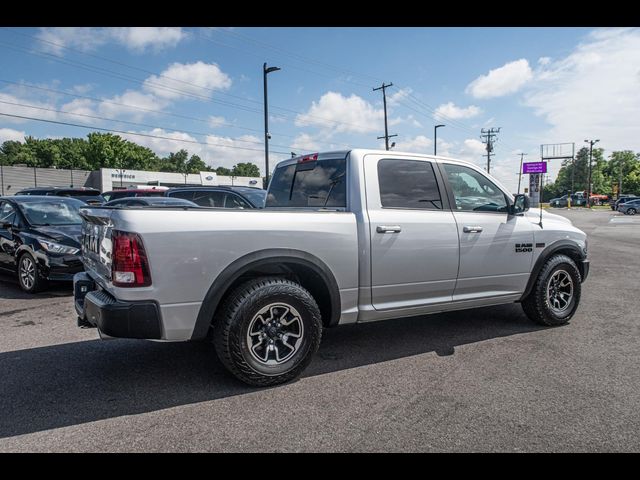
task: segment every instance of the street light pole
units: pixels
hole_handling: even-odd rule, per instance
[[[590,144],[589,158],[588,179],[588,188],[587,192],[588,192],[586,201],[587,201],[588,208],[591,208],[591,204],[592,184],[592,153],[594,144],[601,140],[597,139],[595,140],[585,140],[585,142]]]
[[[434,156],[438,155],[437,154],[437,129],[441,127],[445,127],[445,125],[443,124],[439,124],[434,127]]]
[[[263,65],[263,74],[264,96],[264,125],[265,147],[265,175],[267,187],[269,182],[269,153],[268,142],[270,135],[268,131],[268,103],[267,74],[281,69],[278,67],[267,67],[266,61]]]
[[[517,193],[520,194],[521,183],[523,164],[523,156],[528,154],[526,153],[521,153],[521,157],[519,174],[518,187]]]

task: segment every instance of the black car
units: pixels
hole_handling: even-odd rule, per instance
[[[34,187],[21,190],[14,195],[19,196],[26,195],[30,196],[35,195],[47,195],[78,198],[89,205],[98,205],[103,203],[106,201],[102,196],[99,190],[93,188],[83,187]]]
[[[0,197],[0,271],[17,276],[20,287],[26,292],[33,293],[45,289],[49,281],[72,281],[74,274],[83,270],[83,265],[80,258],[80,240],[82,219],[79,214],[79,208],[87,205],[83,201],[73,198],[54,196],[29,196]]]
[[[191,201],[180,198],[154,197],[127,197],[110,201],[102,205],[103,207],[122,206],[126,207],[133,206],[172,207],[198,207],[198,205]]]
[[[200,206],[237,209],[244,209],[263,208],[265,203],[266,195],[266,190],[252,187],[236,186],[205,186],[201,187],[178,187],[169,189],[165,193],[166,197],[182,198],[193,202]]]

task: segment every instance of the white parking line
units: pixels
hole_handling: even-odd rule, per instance
[[[636,224],[640,223],[640,217],[632,216],[617,216],[612,218],[611,218],[609,222],[611,223],[630,224]]]

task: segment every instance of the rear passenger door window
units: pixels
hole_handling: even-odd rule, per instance
[[[224,208],[225,202],[225,192],[216,191],[200,192],[196,191],[193,197],[193,202],[200,206],[209,207],[213,207]]]
[[[186,200],[193,201],[195,192],[193,191],[179,191],[177,192],[171,192],[170,197],[175,198],[185,199]]]
[[[433,167],[431,162],[414,160],[383,159],[378,162],[378,172],[381,206],[385,208],[420,209],[428,209],[441,210],[443,205],[441,196]]]
[[[237,195],[232,193],[228,193],[225,200],[224,207],[232,209],[247,209],[252,208],[247,202]]]

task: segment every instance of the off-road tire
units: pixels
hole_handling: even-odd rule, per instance
[[[212,323],[212,338],[217,355],[225,367],[240,380],[252,386],[272,386],[290,381],[298,377],[310,363],[320,344],[322,333],[322,322],[319,307],[310,293],[300,285],[292,281],[278,277],[264,277],[247,281],[236,288],[227,296],[218,310]],[[295,308],[299,314],[304,330],[299,347],[291,357],[282,364],[274,366],[261,363],[252,355],[247,335],[252,321],[260,310],[273,303],[287,304]]]
[[[572,318],[579,305],[581,290],[581,275],[574,261],[566,255],[561,254],[557,254],[548,259],[539,273],[531,292],[521,303],[524,311],[530,320],[542,325],[549,326],[557,326],[565,324]],[[547,289],[550,278],[557,272],[561,270],[567,272],[572,281],[573,292],[571,300],[569,305],[565,311],[559,314],[552,309],[547,299]]]

